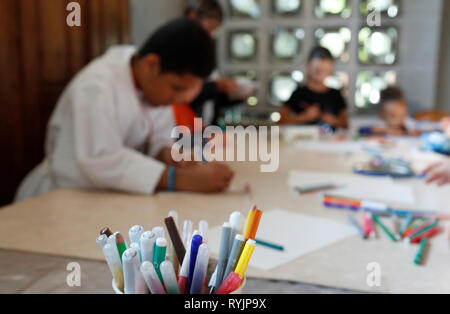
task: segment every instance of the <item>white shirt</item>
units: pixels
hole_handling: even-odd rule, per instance
[[[150,124],[143,113],[144,106],[141,102],[133,81],[130,61],[136,50],[130,46],[113,47],[103,56],[93,61],[75,77],[60,97],[48,126],[46,144],[46,160],[28,175],[16,195],[16,200],[22,200],[59,188],[88,189],[107,189],[142,194],[153,194],[166,165],[143,154],[145,145],[149,136]]]

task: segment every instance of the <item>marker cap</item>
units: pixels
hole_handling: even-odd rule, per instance
[[[167,240],[164,238],[157,238],[156,243],[157,246],[162,247],[166,247],[167,245]]]

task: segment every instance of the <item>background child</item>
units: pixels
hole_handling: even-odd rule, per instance
[[[235,96],[239,87],[237,83],[234,79],[226,77],[221,77],[216,70],[205,83],[200,93],[189,105],[192,109],[194,114],[202,118],[205,125],[217,125],[219,116],[223,109],[240,103],[250,95]],[[198,22],[210,35],[213,39],[217,30],[222,24],[224,14],[219,2],[216,0],[194,0],[193,5],[188,7],[185,12],[185,16]],[[183,120],[178,117],[175,118],[178,121]]]
[[[227,188],[233,176],[232,171],[225,165],[213,163],[174,167],[170,156],[162,156],[159,161],[143,154],[149,134],[153,132],[151,119],[146,113],[145,106],[161,106],[191,101],[215,66],[215,50],[209,34],[197,23],[186,19],[181,19],[170,22],[158,29],[138,51],[132,46],[113,47],[103,56],[93,61],[72,80],[60,98],[49,124],[46,143],[46,160],[30,173],[22,184],[16,196],[16,200],[23,200],[58,188],[115,190],[132,193],[147,194],[166,189],[197,192],[218,192]]]
[[[202,118],[203,127],[210,125],[217,125],[220,113],[224,109],[240,103],[250,95],[235,96],[239,90],[239,86],[235,80],[230,78],[221,78],[218,72],[214,71],[202,86],[201,90],[191,102],[187,103],[175,103],[169,108],[149,109],[150,114],[155,122],[155,128],[158,130],[157,134],[152,136],[151,140],[153,144],[148,152],[149,155],[154,156],[160,151],[162,147],[173,144],[173,140],[170,135],[172,130],[176,125],[188,127],[192,134],[203,130],[194,130],[194,119],[198,117]],[[185,9],[185,17],[200,24],[200,25],[213,39],[217,30],[223,22],[223,10],[217,0],[195,0],[189,2],[192,4]],[[163,148],[162,154],[166,155],[170,153],[167,149]]]
[[[382,91],[380,101],[378,105],[380,109],[380,117],[383,121],[383,125],[378,126],[364,127],[360,129],[360,134],[365,135],[380,135],[403,136],[418,136],[422,133],[414,128],[414,121],[408,117],[408,106],[403,93],[401,89],[397,87],[389,87]]]
[[[329,125],[334,128],[348,128],[347,105],[339,90],[333,89],[326,86],[325,80],[334,73],[334,59],[331,53],[326,49],[322,47],[317,47],[312,50],[308,59],[307,70],[307,80],[306,85],[299,87],[292,95],[282,109],[280,124],[316,124],[321,122]]]

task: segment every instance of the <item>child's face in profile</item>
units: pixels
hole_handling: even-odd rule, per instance
[[[202,27],[210,34],[211,38],[214,38],[217,30],[220,26],[221,24],[219,20],[211,18],[203,18],[199,20],[199,21]]]
[[[190,103],[200,93],[203,83],[203,79],[192,74],[180,74],[169,72],[161,72],[159,56],[151,54],[138,62],[139,71],[138,78],[138,83],[146,99],[151,105],[156,106]]]
[[[407,104],[403,101],[389,101],[384,104],[384,108],[382,113],[382,117],[387,123],[388,127],[398,129],[403,128],[405,124],[408,115]]]
[[[315,58],[309,62],[307,68],[309,80],[317,84],[324,84],[325,80],[334,73],[334,61],[329,59],[323,59]]]

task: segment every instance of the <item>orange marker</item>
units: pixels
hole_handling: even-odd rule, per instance
[[[254,214],[253,219],[251,223],[248,236],[245,240],[246,241],[249,239],[255,240],[256,235],[260,222],[262,215],[262,211],[257,209],[256,209]]]

